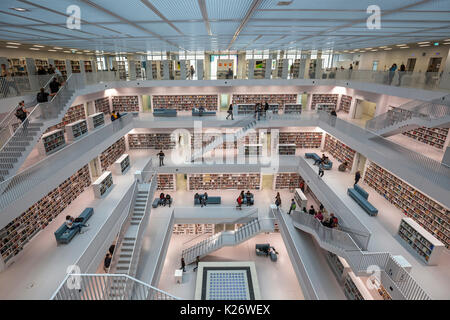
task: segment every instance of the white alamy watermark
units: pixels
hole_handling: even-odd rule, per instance
[[[66,25],[68,29],[75,29],[80,30],[81,28],[81,9],[79,6],[75,5],[71,5],[67,7],[66,12],[69,16],[66,21]]]
[[[377,29],[381,29],[381,8],[377,5],[371,5],[367,8],[366,12],[371,15],[367,18],[366,25],[369,30]]]

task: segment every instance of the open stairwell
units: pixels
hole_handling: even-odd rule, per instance
[[[45,130],[50,126],[54,125],[60,122],[76,97],[75,91],[68,88],[66,84],[50,102],[38,104],[30,113],[27,118],[12,134],[0,150],[0,182],[4,181],[15,174],[19,169],[30,153],[33,149]]]
[[[257,218],[242,226],[238,229],[234,231],[224,231],[216,234],[202,241],[187,249],[183,250],[182,255],[187,265],[195,262],[197,256],[201,258],[218,250],[225,246],[235,246],[249,239],[262,232],[273,232],[274,228],[273,219]]]
[[[238,126],[242,126],[234,135],[230,137],[222,135],[214,140],[203,148],[196,148],[191,158],[191,162],[193,162],[197,159],[203,157],[203,155],[211,151],[220,146],[225,142],[233,143],[246,135],[250,129],[254,128],[258,120],[251,118],[246,118],[238,121],[231,126],[237,127]]]
[[[311,215],[302,212],[294,211],[290,216],[284,213],[280,210],[275,210],[274,213],[279,216],[283,214],[287,220],[291,220],[294,227],[312,235],[316,241],[322,248],[343,258],[347,261],[354,273],[358,276],[372,276],[374,268],[380,271],[381,281],[386,288],[393,287],[398,291],[403,299],[412,300],[429,300],[430,298],[426,292],[422,289],[407,271],[400,266],[390,253],[386,252],[371,252],[360,249],[349,233],[333,228],[324,227],[321,222],[316,219]]]

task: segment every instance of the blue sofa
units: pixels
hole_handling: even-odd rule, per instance
[[[354,185],[354,188],[348,188],[348,192],[347,190],[348,195],[356,201],[370,216],[375,216],[378,214],[378,210],[368,201],[368,193],[363,189],[357,185]]]
[[[207,205],[210,204],[221,204],[221,197],[214,197],[208,196]],[[194,198],[194,205],[200,205],[200,202],[198,198]]]
[[[153,209],[154,208],[157,208],[161,203],[161,199],[159,198],[155,198],[152,204]],[[173,202],[173,198],[170,198],[170,204],[174,203]]]
[[[192,116],[215,116],[216,114],[216,112],[214,111],[204,111],[201,113],[202,112],[192,110]]]
[[[176,117],[177,115],[177,110],[175,109],[154,109],[153,114],[154,117]]]
[[[66,227],[65,222],[58,230],[54,232],[55,237],[58,244],[62,243],[66,244],[70,242],[79,230],[78,228],[76,229],[70,229]],[[94,211],[93,208],[86,208],[79,216],[79,218],[84,218],[84,223],[91,217]]]
[[[310,159],[314,159],[312,160],[317,161],[321,159],[321,157],[315,153],[305,153],[305,158]],[[327,170],[331,170],[333,165],[332,161],[328,160],[328,164],[324,164],[324,169]]]

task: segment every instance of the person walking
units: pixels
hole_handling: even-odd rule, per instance
[[[291,199],[291,204],[288,214],[289,214],[296,209],[296,204],[294,200],[295,199]]]
[[[324,166],[322,161],[320,164],[319,162],[319,169],[318,176],[319,178],[323,177],[324,173]]]
[[[27,118],[28,114],[26,110],[24,108],[24,101],[21,101],[19,104],[18,108],[16,111],[15,116],[22,122],[22,126],[24,133],[26,132],[28,123],[28,119]]]
[[[281,204],[281,199],[277,197],[275,201],[275,204],[277,207],[278,210]]]
[[[200,258],[198,255],[196,258],[196,265],[193,270],[195,272],[198,268],[200,262]]]
[[[403,63],[403,61],[401,65],[398,73],[399,77],[398,82],[398,86],[402,85],[401,84],[402,77],[405,75],[406,69],[405,65]]]
[[[208,195],[206,191],[203,195],[202,200],[202,207],[207,205]]]
[[[310,215],[315,215],[316,212],[313,205],[312,204],[308,212]]]
[[[183,270],[183,272],[186,272],[185,268],[186,264],[185,266],[185,261],[183,257],[181,259],[181,268],[179,268]]]
[[[267,112],[269,109],[269,105],[267,101],[266,100],[264,107],[264,117],[266,120],[267,116]]]
[[[195,72],[194,66],[192,64],[190,67],[190,73],[189,71],[190,79],[192,80],[194,76]]]
[[[242,209],[242,204],[243,200],[240,194],[239,196],[236,201],[237,201],[237,209],[243,210]]]
[[[234,105],[230,104],[228,109],[227,112],[228,114],[226,118],[228,121],[228,119],[231,115],[231,120],[234,120],[233,115],[233,106]]]
[[[56,77],[54,77],[52,82],[49,84],[50,90],[50,96],[52,96],[56,95],[59,90],[59,89],[61,85],[58,81]]]
[[[355,174],[355,181],[354,185],[356,185],[359,181],[361,177],[360,172],[361,171],[357,171]]]
[[[109,273],[108,272],[111,262],[111,254],[108,252],[105,257],[104,262],[104,269],[105,273]]]
[[[160,168],[162,166],[164,166],[164,159],[165,155],[162,150],[158,153],[159,159],[159,164]]]
[[[37,102],[40,103],[48,102],[48,99],[49,93],[45,92],[45,89],[43,88],[41,88],[39,94],[38,92],[36,99],[37,97]]]
[[[388,84],[391,85],[394,77],[395,76],[395,72],[397,69],[397,65],[394,63],[391,67],[388,72]]]

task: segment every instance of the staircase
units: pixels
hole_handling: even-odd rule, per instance
[[[216,234],[204,240],[189,248],[182,251],[182,257],[184,258],[186,265],[188,265],[195,262],[197,256],[201,258],[225,246],[235,246],[249,239],[262,232],[273,232],[274,228],[273,219],[264,219],[258,218],[244,225],[235,231],[224,231]]]
[[[390,253],[384,252],[371,252],[361,250],[349,234],[343,231],[336,229],[332,229],[324,226],[316,219],[311,215],[302,212],[294,211],[290,216],[294,227],[312,235],[320,246],[324,249],[337,255],[345,259],[349,264],[354,273],[358,276],[371,276],[374,266],[380,269],[381,279],[385,287],[395,286],[405,299],[410,300],[429,300],[430,298],[426,292],[418,285],[409,273],[400,266]],[[281,215],[281,211],[276,210],[275,214]]]
[[[201,157],[208,152],[213,150],[221,145],[225,142],[233,142],[238,140],[246,135],[247,131],[255,127],[257,120],[253,119],[245,118],[247,119],[242,119],[232,125],[235,126],[242,126],[242,128],[237,131],[233,136],[232,139],[225,135],[225,140],[223,134],[204,147],[202,148],[195,149],[193,154],[191,157],[191,162],[193,162],[197,159]]]
[[[380,136],[386,137],[416,129],[421,127],[434,128],[443,127],[441,128],[446,128],[450,127],[450,95],[441,99],[428,102],[413,101],[385,113],[366,122],[366,129],[375,133]]]
[[[11,126],[12,132],[0,150],[0,182],[4,181],[15,174],[19,169],[42,135],[45,129],[60,122],[76,97],[75,90],[69,89],[70,77],[64,86],[60,90],[56,96],[48,103],[40,103],[30,112],[25,122],[14,129],[14,126]]]

